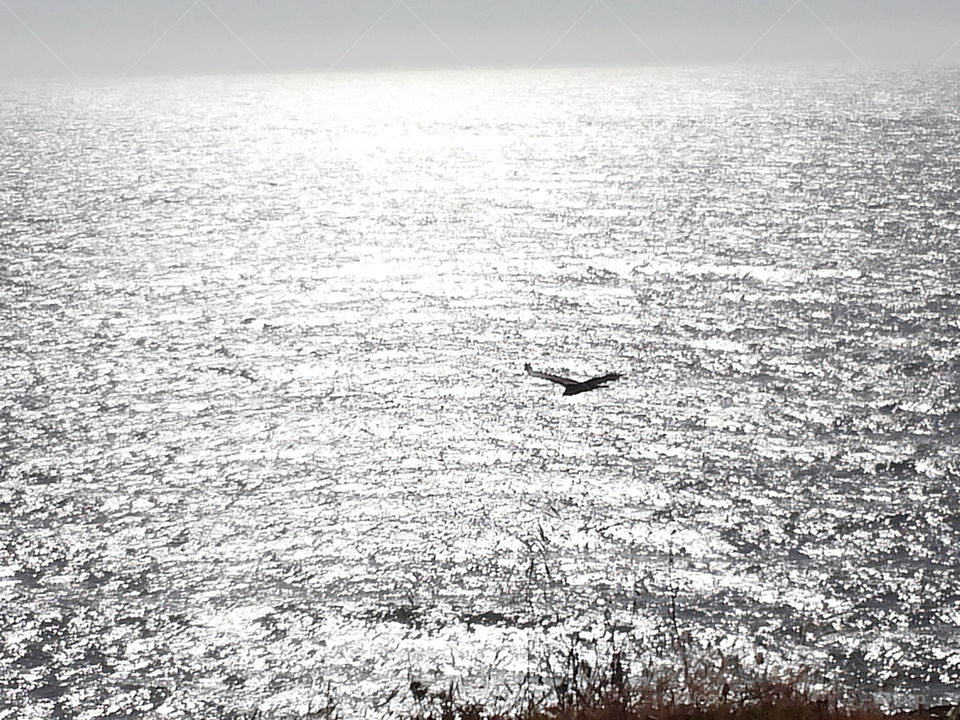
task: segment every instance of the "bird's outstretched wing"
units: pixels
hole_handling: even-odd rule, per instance
[[[524,364],[524,370],[528,375],[560,384],[566,387],[580,384],[577,381],[570,379],[538,371],[534,371],[529,363]]]
[[[608,373],[606,375],[595,377],[577,384],[578,386],[582,387],[582,391],[592,390],[607,383],[621,379],[623,376],[618,373]]]

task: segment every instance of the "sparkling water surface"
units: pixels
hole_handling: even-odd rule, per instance
[[[832,683],[883,697],[960,701],[960,180],[960,74],[956,71],[867,72],[736,69],[632,70],[599,69],[186,78],[6,84],[0,90],[0,718],[302,716],[335,701],[343,718],[409,709],[411,679],[509,708],[521,689],[551,683],[544,659],[571,643],[608,638],[643,663],[676,661],[674,628],[698,657],[720,657],[744,675],[812,668]],[[617,370],[626,378],[599,391],[562,399],[559,386],[524,376],[523,363],[581,378]]]

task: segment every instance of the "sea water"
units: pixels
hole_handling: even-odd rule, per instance
[[[298,716],[336,704],[341,716],[380,715],[409,709],[411,681],[507,708],[523,692],[550,687],[556,654],[620,649],[640,667],[692,659],[753,677],[810,669],[825,681],[897,703],[960,701],[960,183],[960,75],[956,70],[879,72],[826,69],[689,68],[375,73],[5,83],[0,95],[0,718]],[[523,363],[579,379],[617,371],[625,378],[594,392],[563,398],[559,386],[523,375]]]

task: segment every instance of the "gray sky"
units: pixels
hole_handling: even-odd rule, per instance
[[[0,0],[0,75],[59,75],[368,68],[375,67],[595,64],[759,63],[788,61],[860,63],[871,66],[893,64],[960,65],[960,2],[954,0],[241,0]]]

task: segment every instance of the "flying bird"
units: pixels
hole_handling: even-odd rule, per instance
[[[604,385],[609,382],[616,381],[623,377],[620,373],[610,373],[583,381],[579,381],[554,375],[547,373],[533,370],[530,364],[526,363],[523,368],[528,375],[563,385],[565,389],[563,395],[573,395],[595,389]]]

